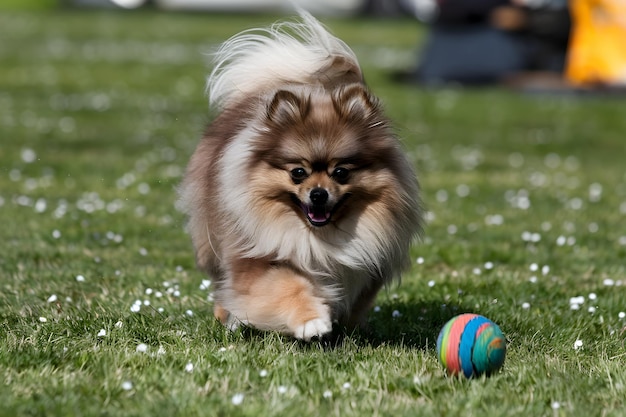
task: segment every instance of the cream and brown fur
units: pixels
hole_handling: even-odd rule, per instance
[[[215,317],[231,328],[242,323],[260,329],[278,331],[305,340],[329,334],[335,321],[348,326],[361,326],[378,291],[407,267],[409,248],[420,227],[418,185],[412,168],[376,98],[368,91],[354,53],[309,14],[302,13],[302,21],[277,24],[268,29],[244,32],[225,42],[215,56],[215,67],[206,84],[215,115],[191,159],[180,192],[180,207],[188,216],[188,226],[199,267],[215,278]]]

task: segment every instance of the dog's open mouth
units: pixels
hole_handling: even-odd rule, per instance
[[[314,226],[323,226],[329,223],[331,219],[332,212],[333,212],[332,208],[329,210],[324,204],[323,206],[309,205],[302,204],[301,207],[303,211],[310,223]]]
[[[302,203],[296,195],[292,194],[292,198],[295,204],[300,208],[311,225],[318,227],[325,226],[333,220],[333,215],[347,198],[349,194],[344,195],[336,204],[323,204],[319,205]]]

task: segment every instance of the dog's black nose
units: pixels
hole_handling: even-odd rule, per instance
[[[315,205],[325,205],[328,200],[329,194],[328,196],[328,192],[324,189],[319,187],[311,190],[309,195],[311,202]]]

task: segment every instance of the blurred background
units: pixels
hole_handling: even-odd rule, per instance
[[[364,14],[389,15],[407,14],[428,16],[433,10],[435,0],[294,0],[290,1],[282,0],[23,0],[6,0],[2,3],[11,8],[41,8],[57,6],[103,8],[116,8],[135,9],[145,7],[152,7],[165,10],[227,12],[245,12],[249,13],[258,12],[274,13],[289,11],[293,11],[295,7],[301,7],[315,14],[326,15],[339,15],[344,16]]]
[[[0,8],[9,9],[101,9],[171,11],[193,13],[203,12],[216,14],[267,14],[280,15],[293,14],[297,8],[303,8],[320,17],[363,17],[412,19],[426,34],[415,38],[414,59],[403,68],[398,68],[393,75],[396,81],[416,83],[429,86],[454,85],[484,85],[499,84],[518,90],[536,92],[622,94],[626,83],[626,3],[618,0],[349,0],[59,0],[4,0]]]

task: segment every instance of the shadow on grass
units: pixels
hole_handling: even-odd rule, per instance
[[[455,304],[443,304],[437,300],[427,302],[397,302],[381,305],[379,311],[370,312],[369,329],[360,332],[363,341],[374,346],[385,345],[398,345],[421,349],[434,348],[440,329],[448,320],[458,314],[469,312],[469,308]]]
[[[444,304],[435,301],[427,302],[394,302],[391,304],[382,304],[378,310],[370,313],[369,324],[368,328],[355,330],[347,329],[339,325],[334,325],[333,334],[318,342],[326,350],[340,349],[349,338],[352,344],[375,347],[384,346],[398,346],[424,350],[434,349],[439,331],[447,321],[456,315],[473,311],[468,307],[456,304]],[[261,331],[247,327],[242,327],[236,331],[244,340],[252,341],[272,336],[272,332]],[[304,348],[312,343],[298,342]],[[280,336],[286,339],[292,339],[285,336]],[[314,341],[312,345],[316,345]]]

